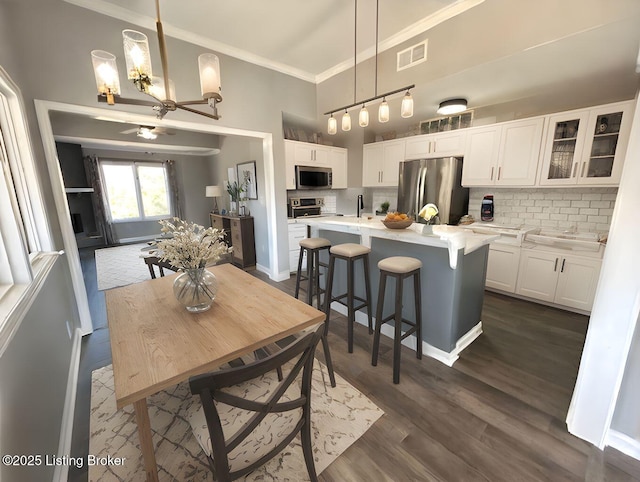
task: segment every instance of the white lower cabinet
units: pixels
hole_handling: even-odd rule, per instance
[[[547,251],[532,249],[522,249],[521,253],[516,290],[516,294],[581,310],[591,311],[601,266],[601,259],[570,255],[560,251]]]
[[[519,260],[521,248],[516,246],[494,243],[490,245],[487,268],[486,283],[486,288],[492,288],[511,293],[515,292],[518,275]]]
[[[290,223],[288,224],[289,252],[289,260],[290,272],[296,272],[297,270],[300,249],[299,242],[307,237],[307,226],[303,224]],[[303,263],[303,270],[306,270],[306,254]]]

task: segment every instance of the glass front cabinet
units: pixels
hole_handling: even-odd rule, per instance
[[[622,166],[631,128],[632,102],[623,102],[584,110],[574,111],[553,115],[548,118],[546,139],[540,175],[540,185],[580,184],[585,185],[617,185],[620,181]]]

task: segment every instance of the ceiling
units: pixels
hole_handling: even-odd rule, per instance
[[[171,1],[160,1],[161,18],[166,35],[182,39],[259,65],[266,66],[309,81],[320,81],[353,65],[355,4],[351,1],[337,0],[308,1],[292,0],[189,0],[187,9],[184,2]],[[382,0],[379,4],[379,49],[384,50],[401,42],[481,3],[486,0],[403,0],[400,9],[397,2]],[[155,29],[155,3],[151,0],[64,0],[71,3],[145,27]],[[360,0],[357,5],[358,61],[373,55],[375,51],[376,25],[376,2],[372,0]],[[200,12],[210,12],[201,16]]]
[[[433,118],[439,101],[451,97],[466,97],[478,116],[499,121],[508,119],[497,114],[503,106],[515,118],[633,98],[637,90],[640,37],[640,0],[617,0],[606,2],[599,0],[444,0],[379,0],[379,51],[390,63],[398,50],[420,39],[429,38],[428,62],[391,76],[393,85],[380,87],[383,92],[414,82],[415,114],[412,119],[394,119],[386,125],[370,125],[370,129],[408,131],[422,120]],[[328,99],[319,87],[317,104],[331,109],[350,102],[335,98],[334,92],[344,90],[348,100],[353,94],[353,85],[336,75],[354,66],[354,2],[342,0],[233,0],[187,0],[183,2],[160,0],[160,7],[165,34],[222,53],[323,85],[331,85]],[[155,6],[153,0],[64,0],[70,3],[155,31]],[[359,0],[357,19],[357,59],[360,64],[375,54],[376,0]],[[371,75],[363,75],[359,64],[358,86],[369,87]],[[372,95],[366,92],[359,99]]]

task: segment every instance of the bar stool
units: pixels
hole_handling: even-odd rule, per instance
[[[307,281],[307,304],[312,305],[314,290],[317,297],[317,307],[320,311],[320,294],[325,292],[320,287],[319,278],[321,266],[327,267],[326,263],[321,263],[319,256],[322,250],[329,250],[331,247],[331,242],[324,238],[306,238],[299,242],[300,248],[300,252],[296,278],[295,299],[299,296],[300,285],[301,281]],[[302,265],[305,251],[307,255],[307,276],[302,275]]]
[[[400,375],[401,341],[415,332],[417,340],[416,357],[422,359],[421,312],[421,298],[420,275],[422,264],[420,260],[409,257],[396,256],[383,259],[377,264],[380,271],[380,279],[376,315],[376,322],[372,354],[372,366],[377,365],[379,347],[382,324],[394,320],[393,384],[398,384]],[[405,279],[413,276],[415,303],[416,321],[412,322],[402,318],[403,283]],[[388,275],[396,279],[395,308],[394,313],[383,319],[383,311],[386,282]],[[402,322],[412,327],[402,335],[401,331]]]
[[[346,243],[331,247],[325,294],[325,307],[327,328],[330,318],[331,302],[337,301],[347,307],[348,313],[348,352],[353,353],[353,334],[355,318],[355,312],[363,307],[367,307],[369,334],[373,333],[371,301],[371,292],[369,272],[369,258],[370,248],[359,244],[351,243]],[[332,293],[335,263],[338,258],[347,262],[347,292],[334,297]],[[357,260],[363,260],[365,288],[365,293],[366,299],[355,296],[354,275],[354,265]],[[354,306],[355,299],[363,303],[358,306]],[[346,297],[347,299],[346,303],[340,300]]]

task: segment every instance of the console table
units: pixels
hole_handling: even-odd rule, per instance
[[[232,256],[232,262],[236,265],[244,269],[255,268],[256,262],[256,255],[253,217],[249,216],[231,216],[215,214],[210,213],[211,226],[225,231],[225,240],[228,246],[233,247]]]

